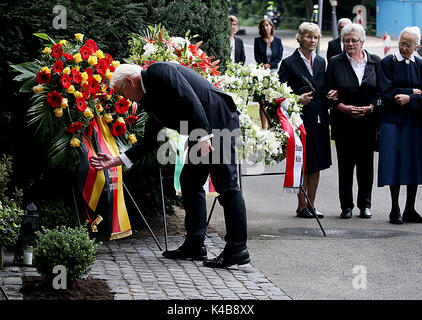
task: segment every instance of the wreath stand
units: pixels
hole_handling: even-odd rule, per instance
[[[159,249],[160,250],[162,251],[162,248],[159,243],[156,236],[155,235],[145,218],[131,194],[129,190],[124,183],[125,182],[122,182],[124,189],[133,203],[141,218],[145,224],[148,229],[149,232],[153,238]],[[73,199],[75,208],[75,212],[77,219],[79,227],[81,226],[79,215],[78,205],[77,203],[76,196],[74,188],[73,181],[70,181]],[[165,226],[165,231],[167,237],[167,235],[167,231]],[[166,248],[167,246],[167,238],[166,239]],[[161,170],[160,173],[161,175]],[[163,198],[163,193],[162,196]],[[164,201],[163,204],[164,206]]]

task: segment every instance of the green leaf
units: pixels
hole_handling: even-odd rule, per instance
[[[37,83],[33,77],[31,77],[24,83],[20,89],[20,92],[30,92],[34,91],[32,89]]]

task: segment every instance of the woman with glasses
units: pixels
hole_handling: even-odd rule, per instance
[[[371,218],[372,215],[370,211],[373,180],[373,161],[376,138],[376,124],[373,110],[377,100],[377,66],[380,60],[378,56],[370,54],[362,48],[366,37],[364,28],[358,24],[349,24],[342,29],[341,38],[344,44],[344,52],[330,59],[327,68],[327,90],[333,89],[338,91],[338,100],[331,103],[331,136],[335,141],[338,163],[339,195],[341,210],[340,218],[350,219],[354,208],[353,193],[353,178],[355,167],[358,187],[357,206],[360,210],[359,218]]]
[[[414,55],[415,51],[419,48],[420,29],[416,26],[403,29],[399,39],[399,52],[386,57],[380,62],[379,75],[379,89],[384,102],[381,114],[379,156],[378,187],[389,185],[391,198],[391,211],[389,217],[390,223],[399,224],[406,222],[422,222],[422,218],[415,210],[415,202],[418,185],[422,183],[422,66],[422,60]],[[403,216],[400,215],[399,200],[400,185],[407,185],[407,197]]]
[[[315,23],[304,22],[299,26],[296,38],[299,44],[299,48],[295,50],[293,54],[282,61],[278,74],[281,82],[286,82],[292,89],[295,94],[299,95],[299,101],[304,106],[302,116],[307,135],[306,136],[306,150],[305,173],[303,186],[313,206],[315,200],[317,188],[319,183],[320,171],[331,167],[331,153],[329,131],[328,108],[326,107],[325,94],[325,74],[326,64],[324,59],[316,54],[315,50],[320,39],[321,35],[319,27]],[[302,193],[298,193],[298,207],[296,211],[297,216],[303,218],[314,218],[307,205],[305,197]],[[317,211],[318,217],[323,219],[323,214]]]

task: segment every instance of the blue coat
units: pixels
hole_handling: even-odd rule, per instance
[[[258,64],[264,64],[269,63],[272,69],[278,68],[278,64],[279,64],[282,58],[283,52],[283,46],[280,38],[275,36],[274,35],[274,39],[271,45],[272,56],[269,62],[268,62],[266,54],[266,49],[267,45],[263,38],[259,37],[255,38],[254,43],[254,55],[255,59]]]

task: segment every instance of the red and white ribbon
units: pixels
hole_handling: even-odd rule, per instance
[[[277,112],[283,130],[288,133],[286,156],[286,171],[285,175],[284,188],[299,188],[303,180],[305,166],[306,144],[306,132],[302,123],[299,127],[300,131],[300,137],[299,137],[286,115],[284,114],[283,105],[288,103],[284,97],[275,101],[279,106]]]

